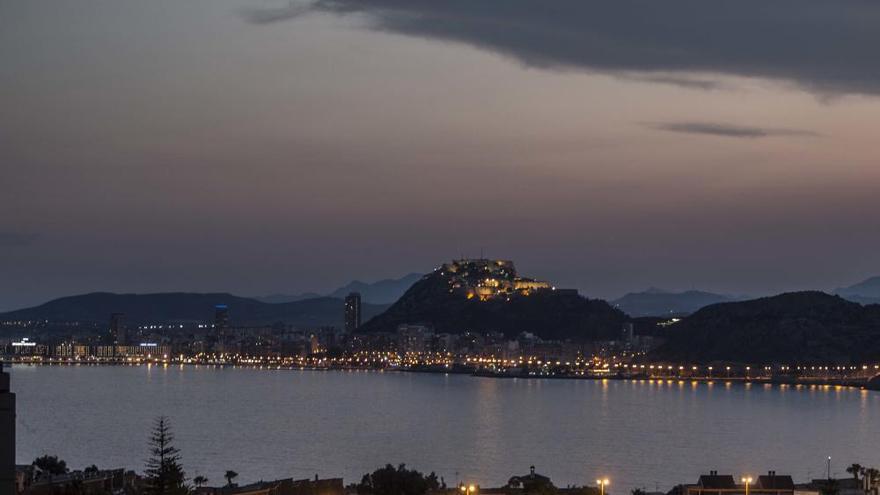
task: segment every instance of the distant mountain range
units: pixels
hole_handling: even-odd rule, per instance
[[[423,276],[417,273],[411,273],[403,277],[395,279],[384,279],[372,283],[368,283],[356,280],[325,295],[309,292],[294,295],[276,294],[253,298],[260,301],[270,303],[281,303],[292,302],[321,297],[331,297],[343,299],[351,292],[357,292],[361,294],[362,301],[374,304],[390,304],[398,300],[404,293],[409,288]]]
[[[656,316],[680,316],[692,313],[706,306],[722,302],[729,302],[739,299],[732,296],[694,290],[682,292],[670,292],[655,288],[650,288],[642,292],[629,293],[618,299],[611,301],[612,305],[633,317]]]
[[[835,289],[834,293],[844,298],[854,302],[858,302],[864,304],[880,304],[880,275],[866,280],[848,287]]]
[[[213,322],[215,305],[224,304],[228,306],[232,325],[253,325],[280,322],[305,327],[333,325],[341,328],[343,319],[343,300],[336,298],[322,297],[293,302],[272,304],[224,293],[184,293],[120,294],[99,292],[56,299],[41,305],[0,314],[0,321],[19,320],[46,320],[53,321],[108,322],[111,313],[118,312],[125,313],[127,321],[131,324],[165,322],[182,323]],[[361,308],[365,319],[383,312],[388,306],[364,303]]]
[[[746,301],[716,304],[704,308],[668,328],[666,343],[654,352],[654,358],[682,362],[700,362],[723,361],[755,363],[853,363],[876,362],[880,352],[880,305],[863,305],[821,292],[810,291],[790,293]]]
[[[545,339],[586,341],[616,338],[620,333],[623,324],[627,319],[626,315],[602,300],[592,300],[582,297],[571,291],[539,290],[526,295],[513,295],[485,300],[475,297],[468,297],[456,289],[449,272],[439,270],[420,279],[383,313],[366,322],[358,332],[394,332],[399,324],[419,324],[431,326],[436,332],[458,334],[469,332],[481,334],[492,332],[501,332],[511,338],[522,332],[531,332]],[[473,283],[477,283],[479,276],[474,276]]]

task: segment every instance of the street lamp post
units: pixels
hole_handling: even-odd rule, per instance
[[[744,477],[740,480],[744,483],[745,487],[745,495],[749,495],[749,487],[753,480],[751,477]]]
[[[597,479],[596,482],[597,484],[600,488],[600,495],[605,495],[605,488],[610,482],[608,478],[605,478],[601,479]]]

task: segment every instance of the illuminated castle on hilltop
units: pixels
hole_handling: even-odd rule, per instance
[[[547,282],[518,276],[512,261],[506,260],[474,259],[459,259],[443,265],[438,269],[448,282],[450,293],[459,294],[469,299],[477,298],[482,301],[498,298],[509,298],[516,295],[527,296],[537,291],[550,290],[556,290]]]

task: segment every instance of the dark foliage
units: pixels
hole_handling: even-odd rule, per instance
[[[360,483],[356,487],[358,495],[423,495],[430,490],[438,490],[441,486],[435,473],[431,473],[427,476],[420,472],[407,469],[403,463],[395,469],[390,463],[383,468],[378,469],[372,473],[364,475]]]
[[[35,459],[32,464],[42,472],[52,475],[59,475],[67,473],[68,469],[65,461],[60,459],[56,456],[44,455]]]
[[[227,481],[227,486],[232,486],[233,484],[233,480],[238,477],[238,473],[232,470],[227,470],[224,475],[224,477]]]
[[[145,473],[147,480],[146,494],[151,495],[184,495],[188,493],[188,488],[185,483],[185,474],[180,464],[179,450],[172,445],[173,437],[168,419],[162,416],[156,419],[154,429],[149,441],[150,449],[150,457],[147,463]]]

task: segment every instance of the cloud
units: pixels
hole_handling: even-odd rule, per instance
[[[512,57],[530,66],[552,69],[578,69],[616,73],[658,74],[654,80],[703,89],[713,89],[711,82],[669,76],[673,74],[713,73],[791,81],[819,95],[856,93],[880,95],[880,69],[875,50],[880,44],[880,2],[873,0],[669,0],[659,1],[637,0],[556,0],[538,5],[532,0],[316,0],[304,8],[339,14],[359,13],[370,19],[373,28],[422,37],[460,42]],[[271,22],[298,16],[303,10],[292,6],[275,15],[251,16],[253,22]]]
[[[690,89],[708,90],[728,90],[733,89],[732,85],[718,80],[670,74],[618,74],[619,77],[636,81],[656,83],[677,86]]]
[[[285,6],[272,8],[251,8],[243,9],[239,12],[246,20],[255,24],[269,24],[288,20],[296,18],[307,13],[312,9],[307,5],[297,5],[292,2]]]
[[[31,245],[38,240],[39,236],[38,234],[7,231],[0,231],[0,247],[19,247]]]
[[[795,129],[779,129],[733,125],[721,123],[703,122],[666,122],[662,123],[645,123],[641,125],[653,129],[672,132],[740,138],[758,138],[778,136],[815,137],[820,135],[812,131]]]

